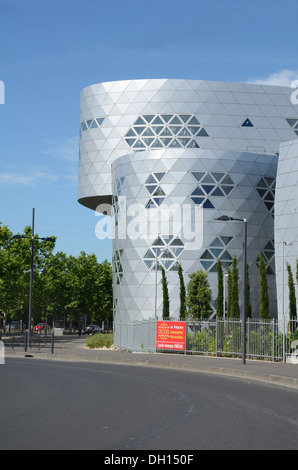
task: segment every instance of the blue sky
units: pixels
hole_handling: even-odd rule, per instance
[[[35,231],[41,236],[57,235],[56,250],[77,256],[82,251],[96,254],[99,261],[112,258],[112,245],[110,240],[98,240],[95,235],[95,227],[98,219],[93,212],[79,205],[77,199],[78,137],[80,93],[83,88],[94,83],[126,79],[151,78],[175,78],[254,82],[288,85],[298,77],[298,1],[292,0],[99,0],[0,0],[0,79],[5,85],[5,103],[0,105],[0,221],[14,232],[22,232],[25,226],[31,224],[32,208],[35,207]]]

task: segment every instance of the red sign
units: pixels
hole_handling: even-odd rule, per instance
[[[181,350],[185,350],[185,322],[167,321],[157,321],[156,340],[156,348],[159,349]]]

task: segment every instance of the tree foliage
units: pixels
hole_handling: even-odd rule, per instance
[[[187,288],[187,303],[189,311],[190,316],[194,319],[202,319],[208,317],[212,310],[211,305],[212,294],[208,279],[208,274],[201,270],[196,272],[189,275],[190,279]]]
[[[106,260],[100,264],[95,255],[83,252],[77,257],[60,252],[54,253],[55,243],[40,239],[35,234],[34,245],[33,268],[33,291],[32,316],[35,322],[46,319],[50,320],[57,316],[72,321],[80,321],[82,316],[86,314],[88,322],[112,319],[112,269],[110,263]],[[7,319],[14,320],[22,319],[27,323],[29,304],[29,295],[31,256],[31,227],[25,227],[22,237],[27,238],[11,239],[11,231],[0,223],[0,313],[5,328]]]
[[[290,320],[295,320],[297,316],[296,298],[295,293],[295,287],[294,280],[290,264],[288,262],[287,265],[288,279],[289,299],[289,314]]]
[[[261,253],[259,256],[259,283],[260,287],[259,296],[259,307],[260,311],[259,315],[261,320],[263,320],[270,319],[269,304],[269,299],[267,282],[267,278],[266,263]]]
[[[161,265],[162,281],[163,303],[162,314],[163,321],[164,320],[168,320],[170,316],[170,312],[169,297],[167,281],[165,271],[165,270]]]
[[[186,292],[185,285],[184,281],[183,274],[182,266],[179,264],[178,268],[178,272],[180,284],[180,300],[179,319],[181,320],[185,319],[187,315],[186,304]]]
[[[217,271],[218,291],[216,301],[216,313],[217,317],[221,317],[220,318],[224,316],[224,310],[225,306],[223,305],[224,301],[224,281],[222,265],[220,259],[218,259],[217,264]]]

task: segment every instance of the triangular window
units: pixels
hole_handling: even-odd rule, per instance
[[[254,126],[248,117],[242,124],[241,127],[254,127]]]

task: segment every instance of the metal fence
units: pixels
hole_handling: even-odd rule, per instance
[[[178,353],[228,357],[242,357],[242,323],[239,319],[233,320],[217,319],[213,320],[185,321],[185,350]],[[246,323],[246,358],[251,359],[257,359],[275,361],[286,361],[287,357],[292,356],[298,348],[298,321],[289,321],[283,326],[277,320],[261,321],[257,319],[248,319]],[[114,343],[117,348],[130,351],[156,352],[156,327],[156,319],[131,322],[114,321]],[[177,353],[179,351],[167,350],[166,352]]]
[[[31,333],[30,338],[30,348],[28,342],[28,333],[26,330],[25,332],[7,333],[3,336],[0,332],[0,339],[7,350],[9,349],[16,350],[21,350],[27,352],[29,348],[31,352],[35,351],[50,350],[51,353],[54,353],[54,344],[55,342],[54,337],[54,333],[46,334],[42,332],[36,333]]]

